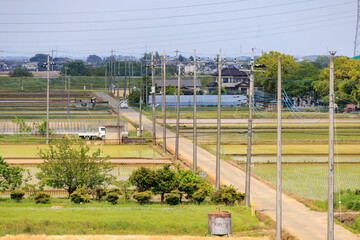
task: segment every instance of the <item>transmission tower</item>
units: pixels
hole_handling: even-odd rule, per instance
[[[358,0],[357,3],[357,17],[356,32],[354,46],[354,57],[360,55],[360,48],[359,50],[360,45],[359,40],[360,42],[360,0]]]

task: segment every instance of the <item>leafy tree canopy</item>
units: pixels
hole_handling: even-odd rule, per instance
[[[334,73],[335,93],[336,97],[335,100],[337,103],[341,103],[345,104],[350,103],[357,104],[360,100],[360,60],[353,59],[349,59],[346,57],[337,57],[334,61]],[[315,83],[314,87],[318,93],[322,96],[324,101],[328,101],[329,87],[329,72],[330,74],[329,66],[321,71],[319,77],[319,81]]]
[[[87,58],[87,62],[96,63],[101,63],[102,61],[101,57],[100,57],[96,55],[89,55]]]
[[[19,67],[9,73],[10,77],[31,77],[34,75],[26,69],[21,67]]]
[[[34,57],[30,58],[30,62],[46,62],[47,60],[48,55],[46,54],[36,54]],[[50,55],[50,60],[52,60],[52,58]]]
[[[24,169],[23,169],[19,167],[10,167],[8,163],[0,156],[0,191],[4,191],[8,189],[13,190],[17,188],[22,184],[23,180],[23,175]]]
[[[88,67],[87,66],[86,67],[84,62],[80,60],[75,60],[77,61],[73,61],[66,64],[67,70],[67,74],[73,76],[90,76],[90,71]],[[65,71],[64,66],[61,71],[61,73],[65,74]]]
[[[71,145],[71,141],[64,141],[54,145],[50,145],[48,150],[40,149],[38,154],[44,161],[39,167],[41,171],[36,177],[49,186],[58,189],[66,189],[70,195],[72,193],[80,186],[84,186],[88,189],[93,189],[104,184],[110,183],[114,178],[110,173],[114,167],[107,161],[107,158],[100,157],[101,152],[100,149],[91,154],[88,146],[82,144],[77,146]]]

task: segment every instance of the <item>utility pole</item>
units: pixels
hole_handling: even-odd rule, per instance
[[[107,67],[108,63],[107,65],[107,60],[105,60],[105,93],[107,89],[107,69],[108,71]]]
[[[162,109],[163,115],[163,152],[166,153],[166,60],[165,49],[164,51],[162,67],[163,65],[163,89],[162,87],[163,93]]]
[[[196,74],[197,72],[196,66],[197,68],[196,59],[196,51],[194,48],[194,79],[193,84],[194,94],[193,113],[193,172],[196,173],[197,169],[197,97],[196,99],[197,95]]]
[[[145,68],[146,68],[145,73],[146,73],[145,84],[146,85],[145,88],[145,95],[146,105],[148,105],[149,98],[148,93],[148,66],[146,60],[145,61],[145,65],[146,63]]]
[[[175,154],[175,162],[178,162],[179,154],[179,124],[180,106],[180,90],[181,76],[180,63],[178,66],[178,86],[177,91],[178,89],[177,100],[177,110],[176,127],[176,131]]]
[[[151,94],[152,96],[152,112],[153,130],[153,143],[155,146],[156,142],[156,128],[155,111],[155,74],[154,57],[152,52],[151,55],[151,62],[152,80]]]
[[[130,93],[132,88],[131,87],[131,62],[128,62],[128,77],[129,85],[128,83],[129,95]]]
[[[247,144],[247,152],[246,171],[245,192],[245,206],[250,206],[250,189],[251,169],[251,155],[252,135],[252,117],[253,113],[252,109],[253,105],[254,85],[254,48],[252,48],[252,50],[251,63],[250,61],[251,67],[250,72],[249,101],[248,105],[249,109],[248,123]]]
[[[134,62],[131,62],[132,72],[131,78],[132,84],[132,88],[133,90],[135,85],[134,80]]]
[[[123,96],[123,100],[127,99],[126,98],[126,87],[127,81],[126,76],[127,78],[126,74],[127,76],[126,60],[125,59],[124,65],[125,63],[124,68],[124,78],[123,91],[124,89]]]
[[[334,204],[333,206],[334,200],[334,96],[334,56],[336,53],[336,51],[330,51],[330,82],[329,87],[330,85],[329,92],[329,146],[328,179],[328,227],[327,240],[334,240]]]
[[[118,128],[118,144],[120,144],[120,104],[118,107],[118,118],[117,122]]]
[[[217,119],[217,136],[216,155],[216,190],[219,190],[220,186],[220,154],[221,148],[220,150],[221,144],[221,96],[222,85],[221,67],[222,69],[221,62],[221,50],[220,48],[218,59],[218,100]]]
[[[47,108],[46,117],[46,144],[49,144],[49,104],[50,106],[49,100],[50,96],[49,91],[49,73],[50,65],[49,54],[47,57],[47,65],[46,63],[47,71],[47,105],[46,110]]]
[[[281,136],[282,126],[282,119],[281,115],[282,111],[282,88],[281,61],[281,56],[279,56],[278,59],[278,70],[277,93],[277,164],[276,199],[276,240],[281,240],[282,218],[282,200],[281,196],[282,192],[282,171],[281,173],[282,168],[281,163],[282,165],[282,140]]]
[[[142,62],[140,59],[140,104],[139,108],[140,106],[139,112],[140,110],[139,119],[139,136],[141,137],[143,136],[142,131],[142,110],[143,94],[143,73]]]
[[[117,89],[117,97],[120,97],[119,93],[120,83],[120,65],[121,67],[120,63],[120,59],[119,58],[118,65],[118,82],[117,86],[118,84]]]

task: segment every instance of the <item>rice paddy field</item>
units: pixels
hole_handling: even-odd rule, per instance
[[[327,198],[328,176],[328,164],[307,164],[294,163],[290,164],[282,164],[282,185],[284,190],[297,195],[303,198],[311,199],[326,200]],[[360,189],[360,164],[335,164],[335,191],[350,189],[354,190],[356,189]],[[276,186],[276,164],[254,164],[252,167],[252,172],[256,175],[266,180]],[[337,196],[335,194],[335,201]]]
[[[138,158],[151,158],[162,157],[162,155],[155,150],[152,146],[148,145],[89,145],[90,149],[90,152],[93,152],[100,148],[102,152],[101,156],[119,157]],[[22,157],[29,158],[34,157],[38,157],[37,155],[40,149],[45,149],[49,148],[44,144],[32,145],[10,144],[12,145],[0,145],[0,156],[5,158],[9,157],[13,158]]]

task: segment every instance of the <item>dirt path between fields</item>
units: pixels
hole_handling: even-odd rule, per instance
[[[154,236],[132,235],[125,236],[103,235],[91,235],[93,236],[85,235],[69,235],[57,236],[35,235],[20,235],[12,236],[8,235],[10,236],[5,236],[0,238],[0,240],[135,240],[133,239],[142,240],[208,240],[210,237],[205,237],[183,236]],[[230,237],[226,240],[269,240],[269,238],[265,237]]]

